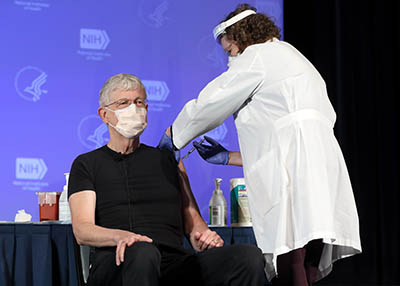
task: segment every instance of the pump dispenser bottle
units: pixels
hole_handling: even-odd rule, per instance
[[[220,187],[220,186],[222,179],[220,178],[216,178],[215,181],[215,189],[209,203],[209,225],[216,226],[226,226],[227,224],[227,203],[225,198]]]
[[[64,221],[66,223],[70,223],[71,221],[71,215],[68,200],[68,187],[69,173],[64,173],[66,182],[64,186],[63,191],[61,194],[59,201],[59,219],[60,221]]]

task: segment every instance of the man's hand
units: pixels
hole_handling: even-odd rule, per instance
[[[210,231],[212,230],[208,229],[201,233],[197,231],[192,235],[191,233],[190,238],[190,240],[193,247],[196,251],[202,251],[208,249],[217,247],[221,247],[224,245],[224,241],[222,239],[215,231]]]
[[[117,230],[115,238],[115,241],[117,245],[116,250],[116,265],[119,266],[123,261],[124,263],[124,256],[126,247],[128,247],[132,246],[135,242],[139,242],[140,241],[152,243],[152,239],[146,236],[137,234],[127,231],[121,230]]]

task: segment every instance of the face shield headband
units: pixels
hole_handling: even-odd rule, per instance
[[[220,35],[225,33],[225,29],[230,26],[247,17],[248,16],[257,13],[253,10],[246,10],[242,12],[226,21],[221,23],[214,28],[213,33],[215,40],[217,40],[217,39]]]

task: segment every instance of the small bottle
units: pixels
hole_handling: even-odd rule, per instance
[[[209,203],[209,225],[218,226],[226,226],[227,224],[227,203],[225,198],[220,187],[220,184],[222,180],[221,178],[216,178],[215,181],[216,188],[215,189]]]
[[[59,221],[63,221],[67,223],[71,222],[71,215],[68,200],[68,185],[69,173],[64,173],[66,181],[66,182],[63,188],[63,192],[61,194],[59,201]]]

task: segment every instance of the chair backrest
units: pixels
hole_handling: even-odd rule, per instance
[[[90,252],[90,246],[82,245],[80,247],[80,255],[82,268],[83,278],[85,283],[87,283],[88,276],[89,274],[90,264],[89,260]]]

